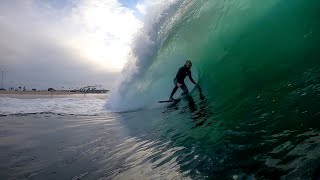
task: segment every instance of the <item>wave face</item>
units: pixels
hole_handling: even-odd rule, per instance
[[[184,147],[184,151],[177,152],[173,155],[180,167],[180,171],[193,178],[206,178],[219,179],[234,174],[245,179],[252,177],[271,179],[276,178],[318,177],[319,174],[313,175],[319,168],[319,149],[320,65],[318,47],[320,47],[320,10],[320,2],[316,0],[270,0],[266,1],[240,0],[190,0],[173,3],[162,11],[161,17],[146,25],[133,46],[133,57],[123,72],[123,81],[111,96],[108,104],[110,109],[123,110],[143,108],[141,112],[135,113],[126,123],[135,125],[135,118],[140,129],[146,123],[153,124],[151,134],[160,133],[162,138],[172,143],[172,147]],[[201,88],[192,90],[190,97],[180,102],[168,105],[165,110],[143,109],[154,105],[159,100],[167,99],[173,87],[172,82],[178,68],[183,65],[186,59],[191,59],[193,63],[192,71]],[[144,114],[155,114],[146,118]],[[189,89],[193,88],[187,79]]]
[[[170,5],[164,7],[158,16],[152,16],[146,20],[145,26],[137,37],[133,48],[133,57],[123,72],[123,80],[109,102],[110,108],[127,110],[151,105],[160,99],[167,99],[172,89],[172,80],[178,68],[183,65],[186,59],[191,59],[194,65],[193,74],[212,101],[223,106],[227,106],[236,102],[240,103],[254,97],[268,98],[275,90],[279,96],[283,92],[293,91],[295,82],[299,86],[305,75],[316,71],[319,64],[317,47],[319,47],[319,22],[315,19],[320,16],[317,8],[319,3],[314,0],[303,2],[298,0],[290,1],[273,0],[264,2],[257,2],[253,0],[238,1],[232,0],[224,0],[206,1],[197,1],[171,2]]]

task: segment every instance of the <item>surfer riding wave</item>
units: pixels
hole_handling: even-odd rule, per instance
[[[185,84],[184,79],[188,76],[191,82],[196,85],[197,83],[193,80],[191,72],[192,62],[189,60],[187,60],[184,65],[183,67],[179,68],[178,72],[177,73],[175,78],[174,79],[174,84],[175,86],[172,91],[171,96],[170,94],[169,100],[172,101],[174,100],[173,96],[176,92],[179,87],[183,90],[182,96],[186,95],[190,92]]]

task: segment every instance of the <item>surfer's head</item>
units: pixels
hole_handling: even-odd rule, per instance
[[[186,67],[191,68],[192,64],[193,63],[189,60],[187,60],[185,64]]]

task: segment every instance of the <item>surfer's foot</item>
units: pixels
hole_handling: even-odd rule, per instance
[[[175,100],[172,96],[171,98],[170,96],[169,101],[174,101]]]

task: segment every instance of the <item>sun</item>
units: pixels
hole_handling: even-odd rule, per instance
[[[109,45],[107,45],[102,42],[97,41],[93,41],[85,45],[83,53],[90,62],[95,64],[100,69],[104,69],[114,71],[121,71],[123,68],[127,60],[127,54],[129,53],[130,49],[129,45],[123,44],[117,44],[117,42],[115,42]]]
[[[134,12],[130,9],[122,7],[117,1],[112,1],[107,3],[95,4],[88,4],[84,7],[79,9],[80,14],[76,18],[77,22],[81,21],[81,23],[76,34],[72,35],[71,45],[77,49],[77,53],[81,54],[85,60],[94,65],[100,69],[105,69],[111,71],[121,71],[123,68],[128,58],[135,35],[143,25],[141,21],[135,17]]]

